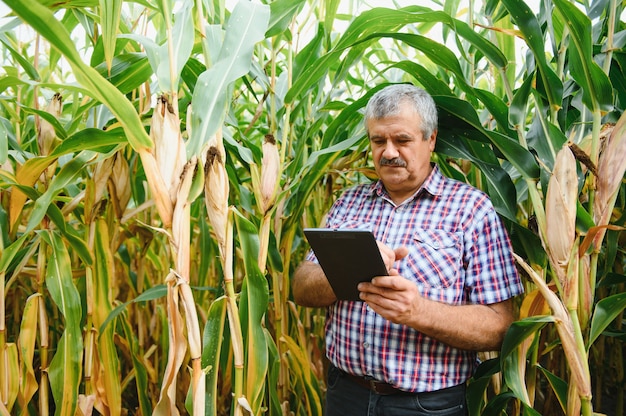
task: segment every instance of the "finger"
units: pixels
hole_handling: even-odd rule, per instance
[[[394,248],[395,260],[397,261],[402,259],[408,255],[409,251],[408,247],[404,246],[402,246],[395,249]]]

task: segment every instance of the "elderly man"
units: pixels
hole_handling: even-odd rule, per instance
[[[294,300],[302,306],[327,307],[326,336],[327,355],[330,361],[325,415],[466,415],[465,383],[472,375],[477,362],[476,351],[496,350],[500,347],[504,334],[514,318],[512,298],[523,291],[512,257],[509,239],[488,197],[482,192],[466,184],[444,177],[430,158],[435,147],[437,131],[437,110],[432,97],[421,88],[399,83],[380,90],[370,100],[365,111],[365,125],[379,181],[350,188],[335,202],[328,215],[327,226],[331,228],[368,228],[374,233],[389,274],[358,285],[361,301],[345,301],[337,299],[313,253],[296,269],[292,283]]]

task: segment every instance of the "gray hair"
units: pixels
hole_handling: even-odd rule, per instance
[[[379,119],[399,114],[399,105],[404,102],[409,103],[413,108],[416,114],[420,116],[422,124],[421,127],[424,140],[428,139],[437,129],[438,121],[437,111],[435,103],[430,94],[424,90],[415,86],[408,84],[392,84],[380,90],[373,95],[366,106],[365,110],[364,121],[366,122],[371,119]]]

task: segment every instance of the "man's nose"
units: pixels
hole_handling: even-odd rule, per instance
[[[399,154],[397,149],[395,145],[391,141],[387,141],[382,156],[386,158],[387,159],[392,159],[396,157],[398,157]]]

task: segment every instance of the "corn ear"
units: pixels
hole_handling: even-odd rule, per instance
[[[167,228],[171,227],[173,214],[173,203],[169,195],[168,189],[159,171],[156,160],[154,156],[149,149],[139,149],[138,152],[141,159],[151,193],[159,214],[163,223],[163,227],[167,229]]]
[[[266,213],[271,209],[275,202],[279,179],[280,169],[280,157],[274,136],[268,133],[265,138],[262,148],[263,155],[262,159],[260,188],[261,200],[260,202],[261,212]]]
[[[152,117],[150,135],[154,144],[154,156],[160,173],[172,202],[175,203],[176,196],[179,186],[181,173],[186,162],[186,154],[185,147],[180,128],[180,119],[175,109],[163,94],[157,100],[157,104]]]
[[[209,221],[214,231],[223,258],[224,258],[226,245],[226,234],[228,218],[228,208],[229,186],[228,178],[225,166],[225,155],[221,141],[221,131],[216,134],[220,136],[209,143],[209,147],[206,153],[206,158],[204,170],[205,180],[204,184],[205,194],[205,202]]]
[[[121,152],[118,152],[114,157],[114,161],[111,174],[111,181],[115,196],[115,203],[117,210],[118,219],[122,217],[130,199],[131,195],[131,191],[129,169],[128,163]]]
[[[39,148],[40,155],[45,156],[49,155],[53,149],[56,138],[56,133],[53,126],[46,120],[40,117],[39,124],[39,128],[37,140]],[[48,104],[46,111],[57,119],[60,117],[62,109],[62,96],[57,92],[52,98]]]
[[[544,244],[559,282],[564,299],[569,308],[574,307],[577,302],[577,262],[575,257],[572,261],[573,248],[576,241],[576,210],[578,194],[578,181],[576,169],[576,161],[573,154],[568,146],[564,146],[557,155],[552,175],[549,181],[545,205],[546,213],[546,231]]]
[[[626,112],[620,118],[609,135],[604,149],[599,157],[598,164],[598,173],[594,205],[594,219],[596,226],[603,226],[609,224],[618,191],[626,170]],[[606,232],[604,228],[598,232],[593,241],[595,249],[598,250]]]

